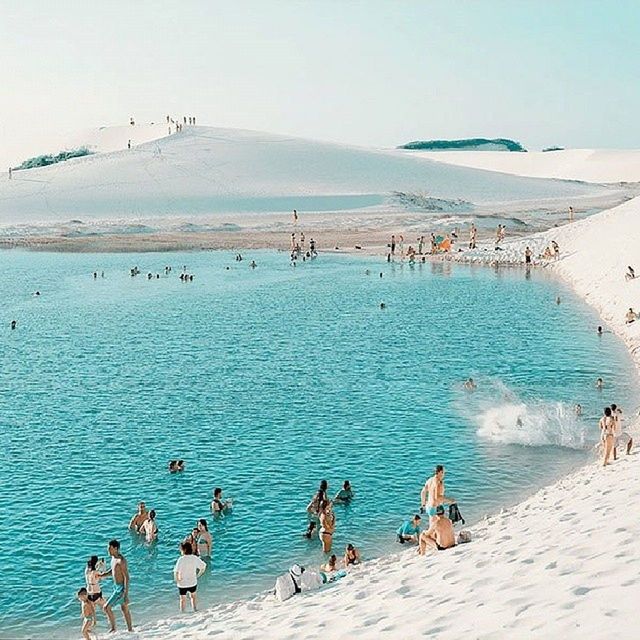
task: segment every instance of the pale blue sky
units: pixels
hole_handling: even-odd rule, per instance
[[[131,114],[140,122],[158,120],[168,113],[195,113],[202,124],[249,128],[366,145],[393,146],[414,139],[493,136],[516,138],[532,149],[554,144],[578,147],[640,147],[640,1],[595,2],[588,0],[351,1],[237,0],[132,1],[2,0],[0,27],[1,90],[0,95],[0,156],[21,157],[35,149],[48,152],[57,132],[126,122]]]

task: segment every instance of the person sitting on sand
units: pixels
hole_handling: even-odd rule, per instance
[[[415,514],[411,520],[404,521],[397,531],[397,541],[402,544],[409,542],[418,542],[418,538],[420,531],[421,515]]]
[[[360,564],[361,560],[360,552],[353,544],[349,543],[345,549],[344,560],[344,564],[345,568],[354,565]]]
[[[94,603],[88,599],[88,593],[86,588],[81,588],[77,593],[77,597],[81,604],[81,611],[82,625],[81,629],[82,637],[86,640],[91,640],[92,633],[91,633],[96,624],[96,612]]]
[[[603,466],[608,465],[615,441],[615,421],[610,407],[606,407],[604,410],[604,414],[599,422],[599,427],[601,431],[601,440],[603,448]]]
[[[455,534],[453,525],[450,519],[445,516],[445,508],[440,504],[436,509],[436,513],[435,518],[432,522],[429,529],[420,534],[418,551],[420,555],[424,555],[430,550],[445,550],[455,546]]]
[[[635,322],[638,316],[636,312],[634,312],[632,308],[629,308],[629,309],[625,316],[625,323],[628,324]]]
[[[544,259],[551,259],[553,256],[551,249],[549,246],[547,246],[544,251],[543,256]]]
[[[138,506],[138,510],[136,514],[132,517],[129,523],[128,528],[135,531],[139,533],[141,530],[142,524],[150,517],[146,509],[146,506],[144,502],[139,502]]]
[[[337,557],[335,554],[332,554],[329,559],[325,564],[321,565],[321,570],[330,573],[336,572],[339,569]]]
[[[560,251],[558,243],[554,240],[551,241],[551,245],[553,252],[553,256],[557,259],[560,255]]]
[[[333,535],[335,531],[336,519],[332,509],[332,501],[325,501],[322,506],[319,516],[320,525],[319,532],[319,538],[322,544],[324,554],[331,551]]]
[[[354,496],[354,493],[350,484],[350,480],[345,480],[343,484],[343,488],[339,490],[334,498],[334,503],[350,503]]]
[[[229,507],[229,502],[222,499],[222,494],[223,496],[222,488],[216,487],[213,493],[213,499],[210,506],[211,510],[214,515],[220,515],[224,513]]]
[[[468,380],[466,380],[463,386],[465,390],[469,391],[473,391],[477,389],[477,385],[471,376]]]
[[[150,510],[147,518],[142,524],[139,530],[141,533],[145,535],[146,542],[149,543],[153,542],[157,538],[158,528],[155,520],[156,514],[155,510]]]
[[[625,275],[625,279],[628,280],[635,279],[635,273],[634,269],[630,266],[627,267],[627,272]]]
[[[436,514],[436,508],[441,505],[444,506],[444,503],[454,504],[456,499],[445,496],[445,487],[444,482],[445,470],[443,465],[436,465],[433,476],[427,480],[421,493],[421,507],[432,519]]]

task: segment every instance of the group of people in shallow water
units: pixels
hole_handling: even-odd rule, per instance
[[[76,593],[81,606],[82,627],[81,632],[85,640],[91,640],[97,621],[97,606],[102,609],[106,617],[111,632],[116,631],[116,621],[113,608],[120,606],[128,631],[133,631],[132,617],[129,607],[129,594],[130,578],[127,560],[121,552],[120,543],[116,538],[108,542],[108,553],[111,559],[109,570],[103,558],[93,555],[88,559],[85,569],[85,585]],[[197,588],[198,580],[206,570],[213,554],[213,538],[206,518],[199,518],[192,529],[179,544],[180,556],[176,562],[173,570],[174,578],[178,591],[180,611],[185,611],[188,597],[194,612],[197,608]],[[154,509],[147,510],[145,502],[141,501],[129,522],[128,529],[142,538],[146,544],[151,545],[156,542],[159,530]],[[233,501],[224,499],[222,488],[216,487],[213,492],[210,510],[215,519],[231,511]],[[176,473],[184,470],[184,460],[172,460],[169,464],[169,473]],[[101,581],[110,578],[113,582],[113,592],[106,598],[102,592]]]

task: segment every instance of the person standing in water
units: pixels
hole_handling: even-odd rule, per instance
[[[111,557],[111,569],[106,573],[99,577],[104,577],[111,576],[114,583],[114,588],[113,592],[106,602],[104,611],[109,619],[112,633],[116,631],[115,617],[113,611],[113,607],[119,603],[127,626],[128,631],[132,632],[133,628],[131,616],[129,608],[129,578],[128,565],[126,559],[120,552],[120,542],[114,539],[109,542],[108,548],[108,552]]]
[[[350,503],[354,496],[354,493],[350,484],[350,480],[345,480],[343,484],[343,488],[339,490],[334,498],[334,503]]]
[[[197,525],[198,532],[197,543],[198,555],[202,558],[211,558],[213,542],[212,536],[208,529],[208,524],[206,519],[199,519]]]
[[[599,422],[599,427],[601,431],[601,440],[603,448],[603,466],[609,465],[609,460],[614,446],[615,438],[615,421],[610,407],[606,407],[604,410],[604,414]]]
[[[328,487],[328,481],[323,479],[320,483],[318,490],[307,506],[306,509],[309,521],[308,527],[304,536],[310,540],[311,536],[319,521],[319,516],[322,506],[328,499],[327,495]]]
[[[532,252],[529,246],[526,246],[525,253],[525,261],[526,265],[530,265],[531,264]]]
[[[319,517],[320,524],[319,535],[320,541],[322,542],[323,552],[326,553],[330,553],[332,545],[332,537],[335,530],[336,519],[332,507],[332,502],[327,500],[322,505]]]
[[[146,542],[151,543],[155,541],[157,537],[158,529],[157,525],[155,520],[156,514],[155,510],[150,510],[147,519],[143,523],[139,529],[140,533],[144,534]]]
[[[197,601],[196,594],[198,578],[203,575],[206,570],[207,565],[202,559],[193,554],[193,550],[192,545],[188,542],[181,543],[181,556],[177,561],[174,567],[174,576],[179,593],[179,603],[180,611],[184,613],[186,606],[186,596],[189,594],[193,611],[197,611]]]
[[[136,514],[130,520],[128,528],[135,531],[139,533],[143,524],[149,517],[146,507],[145,503],[141,501],[138,505],[138,510]]]
[[[396,241],[395,240],[395,235],[392,235],[391,238],[390,246],[390,250],[391,256],[394,256],[395,254]]]

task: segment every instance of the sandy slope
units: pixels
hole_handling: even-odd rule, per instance
[[[452,165],[497,171],[515,175],[545,178],[556,178],[600,183],[631,182],[640,181],[640,150],[570,149],[556,152],[540,152],[512,153],[492,151],[462,151],[456,152],[406,151],[424,158]]]
[[[634,614],[640,594],[640,557],[635,546],[640,533],[638,512],[640,459],[636,453],[604,469],[595,463],[539,492],[519,505],[492,517],[474,529],[475,542],[421,560],[412,551],[369,563],[337,585],[280,604],[268,598],[218,608],[200,614],[158,622],[139,635],[146,639],[223,637],[228,638],[395,638],[433,634],[437,638],[613,638],[637,638]],[[599,309],[611,328],[625,340],[640,366],[640,322],[626,327],[623,316],[625,308],[640,301],[640,280],[628,282],[622,277],[626,264],[634,264],[640,254],[640,198],[575,224],[525,240],[514,241],[502,252],[480,249],[467,255],[475,261],[520,261],[525,242],[540,248],[554,236],[560,244],[564,256],[553,266],[586,300]],[[616,401],[604,392],[603,401]]]
[[[432,162],[394,150],[375,150],[249,131],[186,126],[182,133],[155,139],[165,126],[140,126],[140,140],[148,140],[127,151],[126,139],[130,137],[137,143],[138,126],[99,131],[93,138],[98,149],[120,149],[72,160],[45,168],[14,172],[12,181],[6,174],[0,176],[0,225],[42,221],[117,219],[135,220],[147,216],[187,216],[240,212],[289,212],[294,208],[304,211],[351,211],[366,207],[406,207],[391,197],[396,191],[452,200],[460,199],[480,205],[519,203],[523,206],[558,206],[566,209],[568,202],[593,196],[611,198],[611,189],[592,185],[518,177]]]

